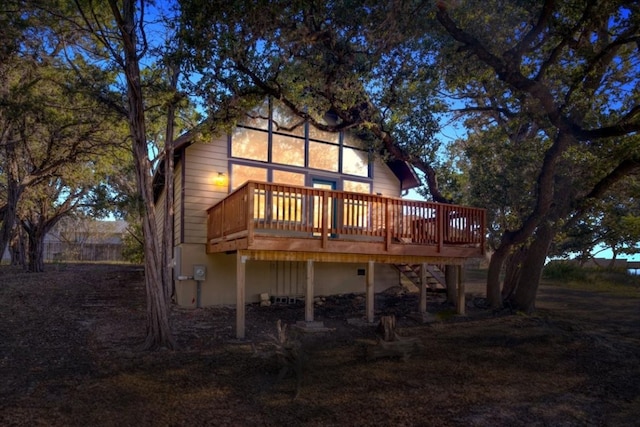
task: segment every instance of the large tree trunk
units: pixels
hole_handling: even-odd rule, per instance
[[[502,308],[503,301],[502,300],[500,276],[504,262],[508,255],[511,246],[503,244],[492,254],[489,265],[487,276],[486,296],[489,307],[495,310]]]
[[[44,231],[39,227],[35,226],[27,228],[28,242],[28,264],[27,268],[29,272],[39,273],[44,271]]]
[[[5,155],[6,154],[4,167],[7,179],[6,190],[6,204],[4,208],[2,224],[0,228],[0,256],[4,253],[11,239],[17,220],[17,207],[23,188],[20,184],[19,179],[19,174],[17,156],[15,149],[15,142],[4,140]]]
[[[132,150],[135,162],[137,186],[142,199],[144,212],[143,217],[145,282],[147,298],[147,325],[144,349],[168,348],[173,349],[175,346],[169,322],[168,305],[162,277],[162,260],[152,187],[151,165],[148,154],[142,85],[140,73],[138,50],[138,36],[136,24],[136,0],[123,0],[121,9],[119,1],[109,0],[109,4],[117,23],[123,43],[124,68],[127,84],[128,119],[132,140]]]
[[[521,267],[527,256],[527,246],[521,245],[509,255],[506,261],[504,282],[501,294],[503,301],[509,299],[517,287],[521,274]]]
[[[26,254],[28,245],[26,236],[22,228],[23,227],[15,227],[13,236],[10,243],[11,265],[16,266],[22,266],[25,270],[28,268],[27,263],[27,256]]]
[[[541,276],[549,248],[555,233],[552,223],[543,222],[536,232],[534,240],[529,247],[521,264],[519,279],[517,286],[510,300],[515,308],[526,313],[531,313],[535,308],[535,302]]]
[[[174,210],[174,187],[173,183],[174,165],[174,159],[173,138],[165,142],[169,145],[165,150],[165,163],[166,167],[165,174],[165,193],[164,220],[162,233],[163,239],[162,249],[163,253],[163,288],[164,286],[167,301],[170,301],[174,293],[173,268],[173,256],[174,236],[173,232]],[[173,114],[168,118],[173,121]]]
[[[173,259],[174,233],[173,234],[174,211],[174,123],[177,97],[169,101],[167,113],[167,121],[165,137],[165,193],[164,220],[162,233],[163,239],[162,250],[164,271],[163,272],[163,285],[166,293],[165,297],[168,303],[174,294],[173,265]],[[179,74],[176,66],[169,67],[171,88],[175,93],[177,86],[178,78]]]

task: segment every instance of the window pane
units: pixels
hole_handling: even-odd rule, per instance
[[[243,125],[257,128],[267,130],[268,128],[268,124],[269,110],[268,101],[264,101],[264,102],[254,108],[245,115],[247,116],[240,121]]]
[[[232,133],[231,150],[231,156],[234,157],[255,160],[264,161],[268,161],[268,133],[266,132],[237,127]]]
[[[351,148],[343,147],[343,157],[342,172],[346,174],[367,177],[369,173],[368,162],[368,154],[365,152]]]
[[[304,167],[304,139],[287,136],[277,134],[273,134],[272,139],[272,159],[273,163],[276,163]]]
[[[304,137],[304,120],[292,112],[289,108],[274,100],[273,105],[273,114],[272,118],[273,124],[273,130],[279,132],[287,133]]]
[[[233,190],[239,187],[249,180],[255,181],[266,182],[267,180],[267,168],[254,167],[242,165],[233,164],[231,170],[231,186],[232,190]]]
[[[369,183],[355,181],[345,180],[343,182],[343,191],[356,192],[361,193],[370,194],[371,190],[371,184]]]
[[[309,127],[309,138],[317,140],[335,143],[339,143],[339,132],[331,132],[323,131],[318,129],[311,124]]]
[[[359,138],[354,135],[350,132],[344,132],[343,143],[346,146],[358,148],[363,148],[363,141]]]
[[[278,170],[273,170],[273,183],[285,184],[294,185],[305,186],[305,175],[300,173],[291,172]]]
[[[309,167],[312,168],[338,172],[338,162],[339,146],[314,142],[310,140],[309,145]]]

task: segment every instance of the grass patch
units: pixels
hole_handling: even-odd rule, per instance
[[[543,271],[543,279],[546,284],[562,287],[599,292],[608,292],[619,296],[636,297],[640,297],[640,276],[630,274],[624,270],[616,270],[600,268],[585,268],[573,264],[562,262],[553,262],[546,266]]]

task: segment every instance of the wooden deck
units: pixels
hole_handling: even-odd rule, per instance
[[[255,182],[248,182],[208,210],[207,253],[234,252],[250,252],[252,259],[304,260],[358,262],[366,259],[378,262],[432,262],[459,263],[470,257],[479,257],[484,254],[486,221],[484,209],[419,201],[412,201],[366,194]]]

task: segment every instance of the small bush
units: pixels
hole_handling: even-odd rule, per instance
[[[548,280],[565,282],[578,281],[587,281],[587,270],[575,264],[561,261],[552,261],[545,266],[543,270],[543,278]]]

